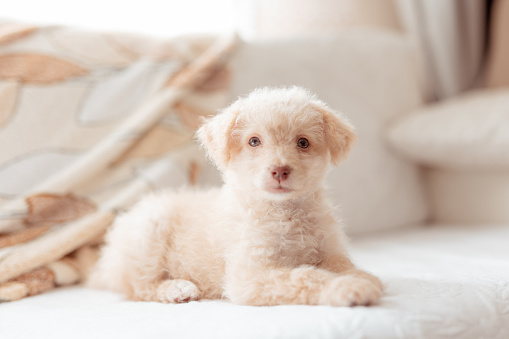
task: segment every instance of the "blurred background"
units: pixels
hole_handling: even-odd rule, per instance
[[[482,0],[449,0],[445,1],[431,0],[294,0],[213,0],[166,1],[148,0],[143,1],[93,0],[85,2],[72,2],[61,0],[50,0],[42,2],[30,0],[22,0],[3,4],[2,18],[42,24],[69,25],[103,31],[120,31],[142,33],[158,37],[169,37],[182,34],[204,32],[222,34],[236,30],[243,39],[251,41],[332,35],[354,28],[367,28],[392,31],[406,35],[418,45],[425,60],[429,95],[433,98],[446,97],[482,83],[481,74],[489,44],[500,54],[493,63],[501,62],[504,46],[501,40],[504,21],[504,1]],[[495,85],[503,85],[503,74],[492,71],[484,83]],[[490,35],[490,26],[496,26],[493,31]]]

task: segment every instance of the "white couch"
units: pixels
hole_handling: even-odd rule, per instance
[[[0,338],[111,338],[341,338],[509,338],[509,226],[478,222],[474,225],[428,224],[430,202],[426,195],[420,168],[392,152],[386,141],[387,126],[422,105],[418,65],[412,49],[403,36],[364,31],[333,38],[252,44],[242,43],[233,60],[233,96],[246,93],[253,88],[264,85],[303,85],[318,93],[319,97],[349,116],[358,129],[359,141],[348,161],[332,172],[328,179],[333,198],[341,207],[341,213],[348,231],[352,236],[351,255],[359,266],[378,275],[386,287],[385,295],[379,305],[368,307],[342,308],[306,306],[250,307],[233,305],[226,301],[206,301],[177,305],[131,302],[116,294],[77,287],[57,290],[0,306]],[[218,176],[210,167],[202,180],[203,184],[217,184]]]

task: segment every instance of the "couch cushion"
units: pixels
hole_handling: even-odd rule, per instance
[[[404,117],[399,120],[389,129],[388,138],[391,144],[395,149],[408,158],[420,164],[442,168],[465,169],[488,169],[509,168],[509,90],[504,89],[496,90],[482,90],[466,93],[453,99],[419,109],[412,114]]]
[[[0,332],[3,338],[93,338],[97,339],[108,338],[222,338],[485,338],[509,339],[509,253],[507,249],[509,226],[501,227],[458,227],[442,225],[435,227],[422,227],[379,234],[352,241],[352,257],[360,266],[378,275],[385,285],[385,294],[379,305],[368,307],[286,306],[264,307],[238,306],[225,301],[205,301],[182,304],[169,304],[127,301],[119,294],[80,288],[62,289],[0,306]]]

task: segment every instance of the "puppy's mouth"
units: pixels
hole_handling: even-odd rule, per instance
[[[266,188],[267,191],[272,193],[281,194],[289,193],[293,191],[293,189],[286,187],[285,187],[281,185],[276,185],[278,186],[273,186]]]

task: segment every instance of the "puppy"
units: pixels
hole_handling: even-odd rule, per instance
[[[105,288],[123,293],[133,300],[179,303],[203,298],[212,299],[225,297],[237,304],[254,305],[300,304],[346,306],[374,304],[382,295],[382,285],[377,278],[356,268],[349,259],[345,249],[346,238],[326,197],[322,182],[331,164],[337,164],[345,158],[356,138],[352,126],[339,114],[333,111],[307,91],[298,87],[284,89],[262,88],[237,101],[209,120],[198,130],[197,137],[223,175],[224,185],[220,188],[201,192],[187,191],[158,193],[144,198],[129,212],[119,217],[110,231],[100,260],[90,280],[92,286]]]

